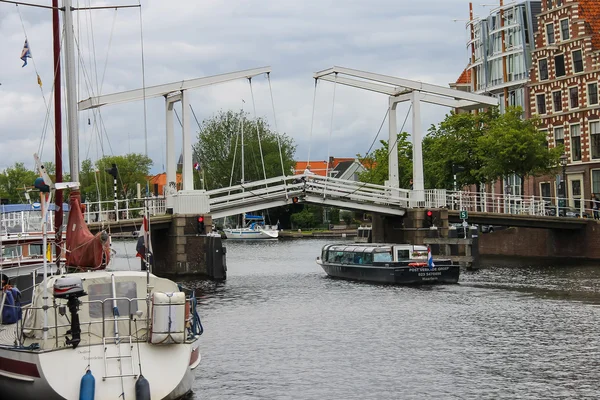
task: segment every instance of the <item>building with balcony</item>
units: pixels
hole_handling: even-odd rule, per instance
[[[537,17],[538,28],[535,37],[536,48],[532,54],[532,65],[528,90],[529,116],[538,115],[541,121],[540,128],[547,133],[549,147],[564,146],[567,163],[565,173],[567,186],[561,184],[562,172],[555,176],[532,179],[534,194],[551,197],[563,197],[566,188],[569,206],[578,209],[583,206],[589,209],[589,204],[582,204],[582,199],[590,199],[593,193],[600,194],[600,109],[598,93],[598,87],[600,76],[600,0],[543,0],[541,13]]]

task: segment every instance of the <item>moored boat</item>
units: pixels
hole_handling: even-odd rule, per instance
[[[403,284],[458,283],[461,266],[453,264],[451,260],[433,259],[427,246],[403,244],[328,244],[323,247],[321,254],[317,259],[317,263],[321,266],[328,276],[335,278],[381,283]]]
[[[223,231],[227,239],[276,239],[279,237],[279,233],[278,229],[266,225],[263,216],[244,214],[245,226],[238,228],[225,228]]]

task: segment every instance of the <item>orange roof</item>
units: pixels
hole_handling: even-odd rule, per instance
[[[294,170],[294,174],[302,174],[306,168],[307,164],[311,166],[311,172],[321,176],[326,176],[328,165],[327,161],[297,161]],[[329,169],[332,170],[337,167],[339,163],[348,161],[352,161],[356,159],[355,157],[336,158],[332,157],[332,161],[330,165],[329,164]],[[364,161],[360,161],[367,170],[372,165],[365,165],[368,164]]]
[[[148,177],[150,186],[150,191],[154,192],[154,185],[157,184],[158,186],[158,195],[163,195],[163,187],[167,184],[167,180],[166,173],[162,173]],[[182,176],[179,172],[176,176],[177,183],[177,187],[181,187],[182,180]]]
[[[600,2],[597,0],[579,0],[579,12],[580,18],[586,22],[586,30],[588,34],[592,34],[592,46],[594,50],[600,50]]]
[[[471,84],[471,69],[467,68],[465,68],[465,69],[460,76],[456,82],[456,84]]]

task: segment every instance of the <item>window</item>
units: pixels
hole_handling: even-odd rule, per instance
[[[540,189],[541,197],[545,200],[550,200],[552,196],[551,195],[551,184],[548,182],[544,182],[540,183]]]
[[[540,80],[547,80],[548,78],[548,68],[547,59],[543,59],[539,60],[539,72]]]
[[[570,145],[571,151],[572,161],[581,161],[581,133],[579,124],[575,124],[570,126],[571,142],[571,147]]]
[[[539,115],[546,114],[546,108],[545,99],[545,95],[543,94],[539,94],[537,95],[536,96],[537,110]]]
[[[555,113],[561,112],[562,110],[562,92],[563,91],[560,90],[552,92],[553,104],[553,108]]]
[[[571,87],[573,88],[569,88],[569,94],[570,104],[570,108],[578,108],[579,106],[578,92],[578,88],[576,87]]]
[[[592,177],[592,192],[595,193],[600,193],[600,170],[593,170],[591,171]]]
[[[564,128],[562,127],[555,127],[554,129],[554,133],[555,147],[563,146],[564,148]]]
[[[546,25],[546,32],[547,40],[547,44],[550,45],[555,43],[554,30],[554,28],[553,23],[551,23]]]
[[[565,69],[565,61],[564,54],[560,54],[562,55],[555,56],[554,61],[555,59],[555,67],[556,77],[561,77],[565,75],[566,74]]]
[[[561,35],[561,39],[564,41],[568,40],[570,37],[569,25],[569,21],[568,19],[564,19],[560,21]]]
[[[98,284],[93,284],[88,286],[89,301],[103,301],[104,317],[109,317],[113,314],[113,301],[104,301],[105,300],[113,297],[111,283],[102,283]],[[137,288],[135,282],[115,282],[116,295],[115,297],[119,297],[133,299],[137,298]],[[120,315],[123,316],[135,314],[137,311],[137,300],[127,301],[129,300],[121,299],[117,301],[117,307]],[[102,308],[100,303],[94,302],[89,304],[89,312],[90,318],[103,318],[103,313]]]
[[[589,124],[591,155],[591,159],[600,159],[600,121],[593,121]]]
[[[20,245],[14,246],[6,246],[6,245],[2,247],[2,257],[7,258],[17,258],[22,256],[22,248]]]
[[[547,0],[547,9],[551,9],[553,6],[553,0]]]
[[[573,61],[573,68],[575,73],[578,73],[583,71],[583,65],[582,52],[581,50],[577,50],[572,53]]]
[[[593,105],[597,105],[598,103],[598,84],[596,83],[592,83],[587,85],[588,102],[588,106]]]
[[[29,247],[29,255],[32,256],[41,256],[43,255],[42,250],[43,245],[41,244],[30,244]]]
[[[573,197],[573,207],[577,209],[580,209],[581,205],[581,180],[573,180],[572,182],[571,180],[571,185],[570,196]]]

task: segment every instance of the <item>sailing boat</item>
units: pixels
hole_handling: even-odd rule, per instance
[[[224,234],[227,239],[277,239],[279,235],[278,229],[273,229],[273,227],[265,225],[264,217],[257,215],[252,215],[244,213],[242,215],[243,227],[233,228],[227,228],[223,229]],[[242,110],[241,133],[241,183],[244,184],[245,180],[244,145],[244,115]]]
[[[199,343],[202,327],[196,308],[196,297],[186,297],[175,282],[154,275],[149,271],[109,271],[110,251],[108,235],[104,232],[94,235],[90,233],[84,221],[78,188],[77,128],[75,96],[68,96],[70,159],[73,182],[52,182],[36,155],[36,164],[41,177],[35,181],[41,193],[44,248],[47,243],[48,207],[54,195],[64,189],[71,189],[69,215],[66,232],[66,268],[72,272],[52,276],[48,274],[51,265],[43,258],[43,281],[34,285],[31,305],[20,306],[18,289],[7,285],[3,287],[0,308],[0,391],[2,398],[29,399],[83,399],[87,400],[130,399],[177,399],[190,392],[194,378],[193,371],[200,363]],[[74,49],[71,0],[64,0],[67,91],[74,95],[74,55],[67,50]],[[150,241],[148,221],[145,217],[144,230],[146,249]],[[56,4],[53,12],[59,13]],[[55,33],[60,28],[54,24]]]

